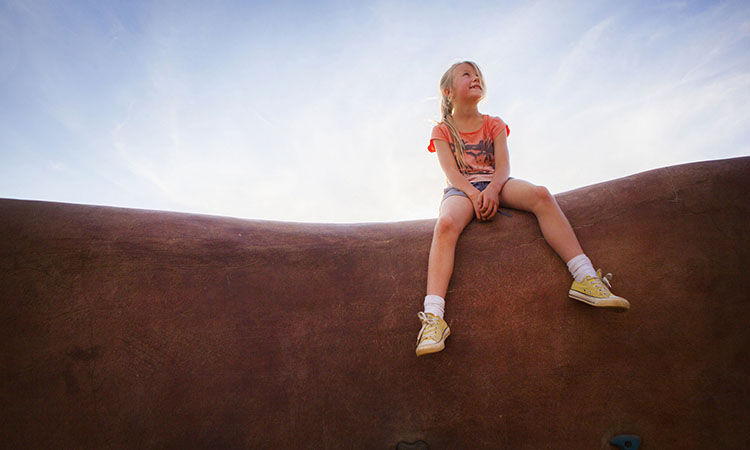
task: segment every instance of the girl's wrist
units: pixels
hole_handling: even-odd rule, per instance
[[[507,182],[509,178],[505,178],[505,179],[501,181],[499,180],[495,180],[491,181],[490,185],[496,187],[499,194],[499,192],[501,192],[504,186]]]
[[[465,191],[464,191],[469,197],[473,197],[478,195],[481,194],[481,191],[480,191],[475,187],[473,185],[469,185],[471,186]]]
[[[493,180],[489,183],[488,188],[493,188],[491,189],[497,190],[498,194],[500,192],[504,184],[504,182],[497,180]]]

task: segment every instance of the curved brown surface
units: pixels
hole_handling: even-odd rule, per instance
[[[608,439],[623,432],[642,436],[641,449],[706,448],[744,448],[747,443],[750,353],[748,276],[750,205],[750,157],[663,168],[556,196],[595,264],[614,273],[614,291],[632,301],[630,313],[609,313],[566,298],[570,275],[542,238],[533,215],[517,212],[489,223],[471,223],[459,242],[456,272],[450,289],[447,317],[453,333],[444,352],[419,358],[414,356],[433,220],[384,224],[328,225],[294,224],[28,201],[0,200],[0,441],[3,448],[154,448],[393,449],[398,442],[423,440],[433,449],[609,449]]]

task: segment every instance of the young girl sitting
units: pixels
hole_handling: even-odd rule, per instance
[[[417,314],[423,324],[419,333],[416,352],[418,356],[443,350],[450,330],[444,319],[445,297],[453,269],[456,243],[463,230],[475,217],[482,221],[492,220],[500,206],[531,212],[537,217],[544,238],[567,265],[574,280],[568,296],[594,306],[629,309],[628,301],[611,293],[608,279],[610,274],[603,278],[600,271],[594,271],[591,261],[584,253],[570,224],[554,198],[546,188],[510,177],[507,141],[509,127],[499,118],[479,113],[477,105],[484,96],[485,84],[481,71],[475,63],[468,61],[452,65],[440,79],[442,121],[434,127],[428,149],[436,153],[449,185],[444,192],[430,250],[424,311]]]

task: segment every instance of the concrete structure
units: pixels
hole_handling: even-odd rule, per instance
[[[30,201],[0,200],[0,444],[4,448],[115,448],[392,449],[400,442],[424,441],[432,449],[610,449],[609,439],[621,433],[641,436],[641,449],[695,448],[746,448],[750,417],[746,403],[750,395],[750,296],[746,291],[750,245],[750,157],[663,168],[556,196],[595,265],[614,274],[614,291],[632,302],[627,314],[596,309],[566,298],[570,280],[565,266],[544,241],[533,216],[517,211],[488,223],[471,223],[458,243],[456,271],[449,291],[447,318],[453,332],[443,352],[417,359],[414,354],[433,220],[382,224],[324,225],[283,223]]]

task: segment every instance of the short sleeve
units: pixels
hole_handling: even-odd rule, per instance
[[[452,137],[449,130],[447,126],[443,124],[438,124],[433,128],[431,136],[428,147],[428,152],[437,152],[433,141],[437,139],[448,142],[448,143],[452,143]]]
[[[505,130],[506,136],[509,136],[510,132],[509,126],[501,119],[498,117],[492,117],[490,128],[490,132],[493,140]]]

